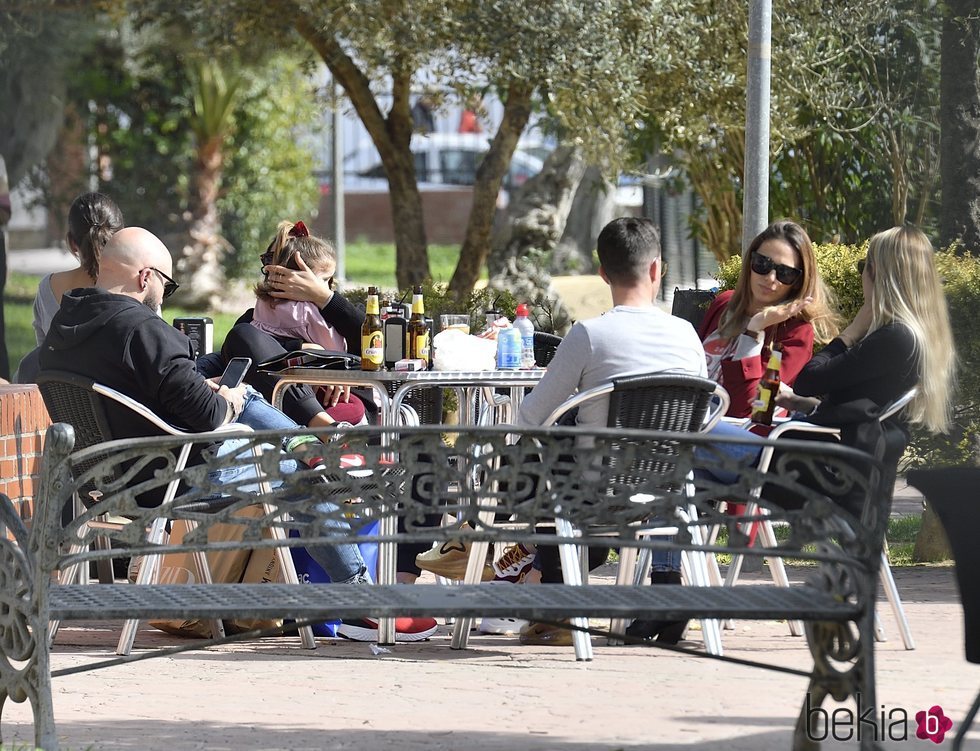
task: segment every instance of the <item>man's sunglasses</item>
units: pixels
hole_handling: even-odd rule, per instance
[[[757,251],[751,254],[750,262],[752,271],[758,274],[765,276],[771,271],[775,270],[776,280],[785,285],[792,285],[798,282],[802,277],[803,273],[802,269],[776,263],[770,258]]]
[[[163,291],[163,297],[164,299],[168,298],[174,294],[180,286],[179,283],[155,267],[148,267],[153,271],[160,275],[160,277],[164,280]]]

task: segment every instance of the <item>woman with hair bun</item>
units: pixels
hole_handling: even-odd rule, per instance
[[[33,326],[38,349],[44,341],[53,317],[60,307],[62,296],[71,289],[94,287],[98,274],[102,250],[114,233],[125,226],[122,212],[112,199],[101,193],[91,192],[78,196],[69,208],[66,241],[69,250],[79,263],[78,268],[48,274],[41,279],[33,306]],[[38,371],[38,351],[36,347],[20,361],[14,380],[19,383],[32,383]]]
[[[79,268],[45,275],[40,282],[33,308],[33,325],[38,346],[43,342],[52,318],[59,308],[63,294],[69,290],[94,286],[97,278],[102,249],[115,232],[124,227],[123,214],[114,201],[104,194],[93,192],[78,196],[71,205],[68,215],[68,229],[66,239],[69,250],[79,263]]]
[[[311,345],[330,351],[360,352],[360,328],[364,315],[333,289],[333,278],[336,268],[336,253],[328,242],[311,234],[303,222],[279,222],[276,234],[260,258],[262,278],[255,286],[256,304],[238,319],[223,343],[222,354],[226,361],[237,356],[249,356],[253,362],[245,381],[271,400],[279,376],[258,371],[258,364]],[[349,387],[324,387],[315,392],[309,386],[292,385],[284,389],[282,411],[299,424],[320,427],[341,423],[358,424],[366,420],[365,403],[373,406],[367,393],[352,394]]]

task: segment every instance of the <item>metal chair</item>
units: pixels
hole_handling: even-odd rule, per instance
[[[139,402],[116,390],[74,373],[48,370],[38,374],[37,383],[52,421],[70,424],[75,432],[75,449],[79,450],[114,440],[107,410],[109,404],[126,409],[140,416],[147,424],[147,435],[174,435],[188,438],[176,459],[175,475],[184,469],[190,457],[196,434],[175,428]],[[160,568],[159,556],[148,556],[141,567],[136,581],[137,585],[158,583]],[[130,619],[124,625],[117,647],[117,654],[126,655],[131,651],[138,627],[138,620]],[[98,500],[103,491],[94,480],[84,486],[88,499],[76,493],[74,515]],[[284,548],[277,548],[279,561],[286,583],[299,583],[290,553]],[[194,555],[199,575],[203,583],[212,583],[206,556],[203,552]],[[148,539],[162,542],[166,533],[166,518],[158,518],[151,529]],[[87,572],[77,568],[63,573],[63,583],[85,582]],[[218,429],[231,437],[251,432],[246,425],[232,424]],[[179,482],[175,479],[167,485],[162,504],[170,503],[177,496]],[[314,648],[312,629],[305,628],[300,630],[303,647]],[[108,567],[99,570],[100,581],[112,583],[111,561],[105,561]],[[225,635],[220,619],[211,622],[212,634],[215,638]],[[269,530],[274,538],[284,538],[282,528],[273,527]],[[82,468],[83,473],[98,463],[102,457],[96,457]],[[51,624],[51,640],[57,634],[57,624]],[[102,519],[99,524],[111,525],[111,520]],[[109,482],[120,478],[103,478]],[[259,484],[264,487],[264,481],[260,479]]]
[[[546,332],[534,331],[534,354],[536,364],[540,367],[548,367],[562,341],[562,337]]]
[[[916,649],[908,620],[888,562],[887,547],[882,550],[879,577],[898,624],[906,650]],[[773,439],[789,433],[802,433],[814,435],[825,435],[840,439],[839,428],[818,425],[799,420],[788,420],[777,425],[768,436]],[[894,416],[907,406],[918,392],[914,387],[885,407],[878,419],[883,422]],[[778,547],[772,523],[764,519],[759,522],[759,540],[764,547],[772,548]],[[781,557],[774,556],[769,558],[773,581],[782,586],[790,586]],[[730,587],[736,583],[741,569],[743,556],[735,555],[727,573],[725,584]],[[775,451],[769,446],[763,449],[759,459],[758,468],[764,472],[768,470]],[[789,626],[792,635],[797,636],[802,635],[802,625],[797,621],[790,621]],[[884,632],[876,618],[875,638],[879,641],[884,641]],[[746,514],[765,513],[764,509],[757,507],[753,509],[750,504]],[[763,490],[759,487],[755,492],[756,498]]]
[[[939,517],[945,529],[954,557],[956,574],[964,615],[965,649],[967,662],[980,664],[980,578],[977,574],[980,569],[980,548],[975,540],[976,532],[980,527],[980,506],[977,502],[977,489],[980,485],[980,467],[951,467],[941,469],[912,471],[907,474],[908,483],[922,492]],[[958,751],[980,708],[980,693],[978,693],[966,717],[960,726],[953,742],[953,751]]]
[[[668,373],[648,373],[622,376],[576,395],[561,405],[545,420],[545,424],[554,424],[571,410],[590,400],[609,397],[607,427],[642,429],[679,432],[698,432],[710,430],[728,409],[729,397],[724,388],[709,379],[688,375]],[[721,577],[715,561],[702,554],[683,553],[682,568],[685,580],[697,586],[721,585]],[[621,548],[617,584],[639,583],[649,565],[650,551],[645,548],[639,564],[636,548]],[[570,576],[582,584],[584,566],[576,566],[575,551],[569,546],[560,546],[560,552],[564,576],[567,582]],[[702,622],[702,630],[707,650],[713,654],[722,654],[719,623],[705,618]],[[689,501],[677,507],[678,523],[691,526],[692,537],[701,544],[701,530],[695,523],[698,513]],[[557,519],[558,531],[564,537],[575,533],[565,520]],[[573,631],[573,640],[581,640],[583,650],[592,648],[586,633]],[[627,624],[620,620],[614,620],[609,628],[613,634],[624,633]],[[657,534],[665,535],[675,533],[677,529],[664,527]],[[667,456],[675,452],[666,445],[660,448]],[[681,491],[686,500],[691,488],[686,485]]]

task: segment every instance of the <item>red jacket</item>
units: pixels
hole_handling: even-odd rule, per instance
[[[782,348],[781,380],[791,386],[799,373],[812,356],[814,336],[812,325],[798,318],[793,318],[766,329],[761,356],[744,358],[737,361],[726,359],[722,361],[721,385],[727,390],[732,400],[727,415],[734,417],[748,417],[751,411],[751,402],[755,398],[759,381],[764,374],[773,342],[779,342]],[[698,332],[702,342],[718,328],[721,316],[734,293],[730,290],[719,294],[708,308]]]

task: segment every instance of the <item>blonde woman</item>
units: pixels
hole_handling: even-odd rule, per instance
[[[866,258],[859,263],[865,302],[851,324],[810,361],[799,374],[794,385],[795,394],[788,388],[777,400],[783,406],[809,413],[808,421],[841,428],[841,442],[881,457],[886,470],[882,487],[891,488],[897,469],[897,464],[909,441],[908,424],[918,424],[933,432],[944,432],[949,426],[955,365],[955,354],[946,300],[934,264],[934,251],[926,235],[913,227],[895,227],[872,237]],[[877,419],[884,407],[915,386],[918,393],[906,409],[880,424]],[[785,505],[783,500],[764,491],[764,496]],[[880,426],[880,433],[861,428]]]
[[[862,275],[864,303],[851,324],[810,361],[798,375],[794,388],[796,397],[812,397],[806,400],[791,399],[792,407],[824,413],[831,406],[866,399],[881,409],[912,387],[918,386],[917,395],[895,424],[905,432],[905,421],[920,425],[933,432],[945,432],[950,419],[955,353],[946,300],[934,264],[934,251],[928,239],[920,230],[910,227],[896,227],[877,234],[870,241],[867,257],[857,264]]]

